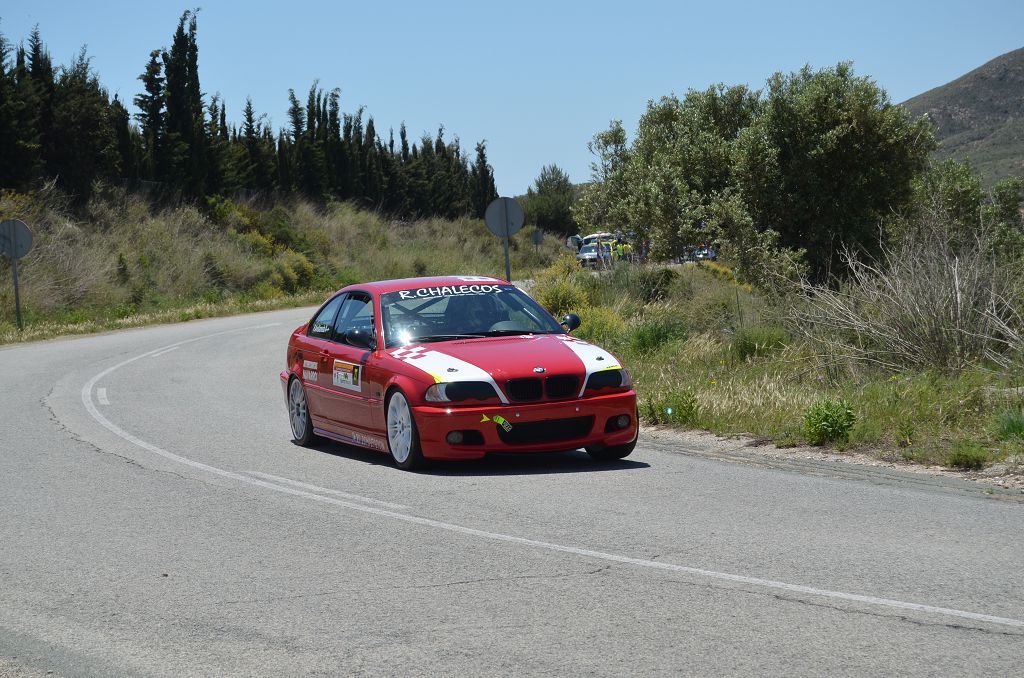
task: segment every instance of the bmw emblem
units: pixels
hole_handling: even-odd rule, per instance
[[[533,369],[534,372],[540,374],[545,373],[545,368],[540,366],[538,366],[534,368]]]

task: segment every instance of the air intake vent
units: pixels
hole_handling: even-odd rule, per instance
[[[546,390],[548,399],[559,399],[573,397],[579,394],[579,377],[572,375],[554,375],[548,377],[546,381]]]
[[[512,401],[523,402],[536,401],[542,398],[543,392],[542,381],[538,378],[523,378],[519,379],[511,379],[506,382],[506,389],[509,397]]]

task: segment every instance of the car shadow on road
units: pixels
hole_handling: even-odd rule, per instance
[[[480,460],[452,462],[433,462],[420,471],[421,474],[443,476],[532,475],[636,470],[650,468],[648,463],[625,459],[607,462],[596,462],[583,451],[522,454],[508,453],[493,453]]]
[[[634,470],[650,468],[648,463],[626,459],[608,462],[595,462],[584,451],[519,454],[511,453],[493,453],[480,460],[460,461],[433,461],[417,472],[424,475],[449,476],[530,475]],[[333,441],[324,441],[311,444],[312,449],[334,456],[386,467],[398,471],[388,455],[363,448]]]

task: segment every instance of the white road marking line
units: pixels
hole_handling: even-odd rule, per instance
[[[81,392],[82,402],[89,414],[101,425],[119,437],[147,451],[193,468],[274,491],[370,514],[428,527],[490,540],[516,544],[595,559],[666,571],[678,572],[716,580],[742,584],[763,588],[900,610],[952,617],[1024,629],[1024,620],[877,597],[816,588],[783,582],[709,570],[664,562],[647,560],[476,529],[355,503],[261,480],[199,462],[173,453],[151,444],[127,432],[108,420],[100,413],[92,399],[92,392],[97,382],[116,370],[162,349],[156,349],[121,362],[100,372],[84,385]],[[178,342],[176,346],[209,338],[270,326],[263,325],[216,333]]]
[[[177,350],[181,346],[172,346],[165,349],[151,354],[151,357],[155,358],[163,355],[172,351]]]
[[[345,492],[336,489],[326,488],[303,482],[270,474],[250,471],[252,475],[268,480],[290,485],[319,493],[328,493],[344,497],[348,499],[384,506],[395,509],[409,509],[409,506],[379,500]]]
[[[110,404],[107,395],[107,389],[102,387],[97,389],[97,397],[101,405],[106,406]]]

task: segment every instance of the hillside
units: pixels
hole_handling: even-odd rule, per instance
[[[916,115],[928,115],[936,126],[940,158],[970,159],[988,186],[1009,175],[1024,175],[1024,47],[1000,56],[953,81],[912,98],[902,104]]]

